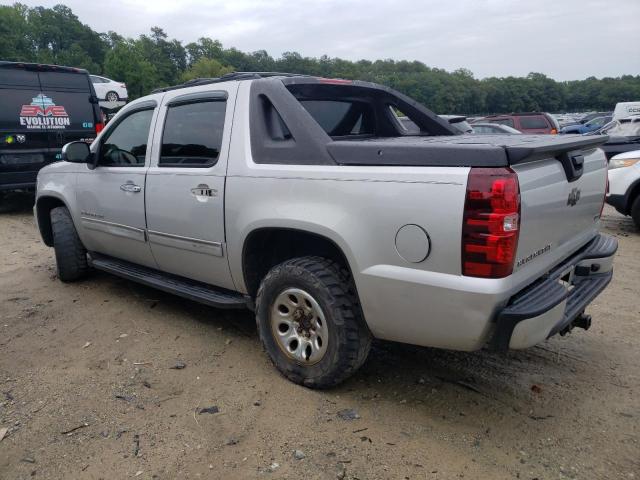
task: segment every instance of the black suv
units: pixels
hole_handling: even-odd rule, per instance
[[[59,159],[62,146],[71,141],[77,140],[92,141],[103,126],[97,98],[87,71],[80,69],[60,66],[0,61],[0,202],[5,192],[13,190],[29,190],[35,187],[38,172],[42,167]]]

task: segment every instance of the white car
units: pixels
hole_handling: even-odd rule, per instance
[[[634,115],[640,114],[640,101],[634,101],[632,102],[620,102],[616,104],[613,115],[613,119],[616,120]]]
[[[109,102],[126,101],[128,97],[128,92],[124,83],[115,81],[108,78],[95,75],[90,75],[90,77],[99,100],[104,100]]]
[[[615,156],[610,159],[608,176],[609,180],[609,191],[606,201],[615,208],[619,212],[625,215],[630,215],[638,228],[640,228],[640,150],[635,150],[622,153]]]

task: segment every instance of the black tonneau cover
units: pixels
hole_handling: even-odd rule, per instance
[[[607,141],[608,136],[588,136],[520,135],[504,135],[411,136],[354,140],[341,140],[330,142],[326,147],[336,163],[344,165],[415,166],[469,166],[500,167],[530,162],[544,158],[555,157],[560,160],[569,153],[578,153],[598,147]]]

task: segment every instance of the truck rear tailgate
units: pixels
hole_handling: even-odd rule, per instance
[[[606,137],[594,142],[585,141],[583,137],[575,137],[562,145],[552,143],[537,147],[506,147],[511,167],[518,175],[521,198],[521,223],[514,272],[529,268],[532,275],[546,271],[561,259],[569,255],[586,243],[596,235],[605,194],[607,178],[607,163],[604,153],[597,147]]]

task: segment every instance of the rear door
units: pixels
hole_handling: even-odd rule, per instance
[[[226,255],[224,217],[225,178],[237,83],[216,86],[211,90],[185,94],[179,90],[166,93],[154,137],[152,165],[148,171],[146,183],[146,208],[148,235],[152,251],[160,269],[164,271],[229,289],[234,289]]]
[[[39,101],[40,85],[37,72],[24,69],[4,66],[0,65],[0,185],[29,183],[35,181],[35,173],[45,164],[48,145],[48,132],[47,127],[38,121],[40,105]]]
[[[96,120],[96,104],[91,101],[93,93],[88,74],[84,72],[50,71],[39,72],[41,94],[38,100],[46,114],[48,119],[48,129],[49,147],[58,152],[66,143],[77,140],[91,141],[95,138]]]

